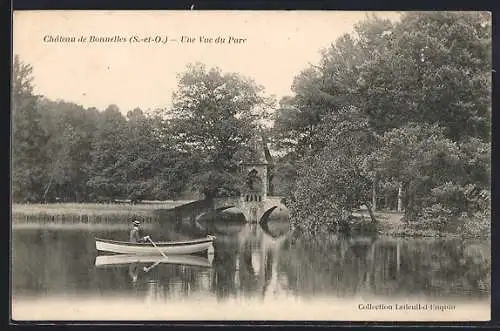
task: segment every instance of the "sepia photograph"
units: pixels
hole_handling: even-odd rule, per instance
[[[491,198],[492,30],[491,13],[478,11],[221,11],[192,9],[172,11],[40,10],[12,12],[11,123],[11,260],[10,277],[11,321],[411,321],[489,321],[491,317]]]

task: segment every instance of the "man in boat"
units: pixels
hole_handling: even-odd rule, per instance
[[[130,232],[130,242],[139,243],[143,243],[148,241],[149,240],[149,236],[141,237],[140,232],[140,221],[136,219],[136,220],[133,221],[133,227],[131,231]]]

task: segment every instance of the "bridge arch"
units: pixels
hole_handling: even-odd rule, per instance
[[[210,219],[218,215],[224,211],[229,209],[232,208],[237,208],[239,212],[243,214],[244,215],[243,211],[242,211],[237,207],[239,206],[232,205],[228,205],[226,206],[218,207],[213,210],[206,211],[196,215],[195,220],[198,221],[202,219],[203,218],[208,218]]]
[[[277,208],[279,207],[277,206],[273,206],[265,211],[262,215],[259,221],[259,224],[267,224],[268,220],[269,222],[269,217],[273,211]]]

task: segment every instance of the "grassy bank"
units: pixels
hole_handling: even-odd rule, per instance
[[[122,230],[126,231],[130,230],[130,224],[124,223],[94,223],[90,224],[82,223],[65,223],[63,224],[51,223],[29,222],[31,223],[23,222],[13,223],[12,228],[15,230],[37,230],[41,229],[46,230],[67,230],[71,231],[78,230],[106,231],[117,230]],[[145,223],[140,227],[145,230],[151,230],[155,227],[153,223]]]
[[[169,209],[186,203],[192,201],[179,200],[171,201],[131,204],[125,204],[113,203],[109,204],[91,203],[60,203],[38,204],[12,204],[12,215],[40,215],[38,214],[55,215],[67,214],[76,215],[94,215],[119,214],[126,215],[132,213],[147,213],[147,214],[156,209]]]
[[[484,231],[490,224],[484,220],[471,219],[469,222],[461,224],[453,231],[439,231],[435,229],[425,227],[418,223],[407,223],[403,222],[403,213],[387,211],[380,211],[374,213],[378,222],[376,229],[377,233],[383,235],[395,237],[445,237],[449,238],[458,237],[472,238],[481,237],[489,237],[489,235],[484,233],[489,231]],[[353,214],[355,216],[360,217],[363,223],[370,223],[371,221],[367,211],[360,210]],[[471,228],[470,223],[478,226]]]
[[[145,223],[150,223],[154,221],[153,211],[157,209],[169,209],[188,202],[183,200],[178,200],[174,201],[167,201],[133,204],[126,204],[114,203],[110,204],[88,203],[63,203],[41,204],[12,204],[12,220],[13,226],[18,227],[23,224],[41,224],[43,225],[52,224],[57,226],[65,224],[81,224],[86,225],[90,224],[95,225],[103,224],[107,225],[112,224],[122,223],[129,218],[135,216],[141,217]]]

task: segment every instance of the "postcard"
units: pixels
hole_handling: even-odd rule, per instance
[[[489,12],[239,11],[177,10],[173,11],[95,11],[69,10],[17,11],[13,12],[12,120],[11,321],[216,321],[247,320],[284,321],[489,321],[491,288],[491,167],[490,163],[492,42],[491,17]]]

